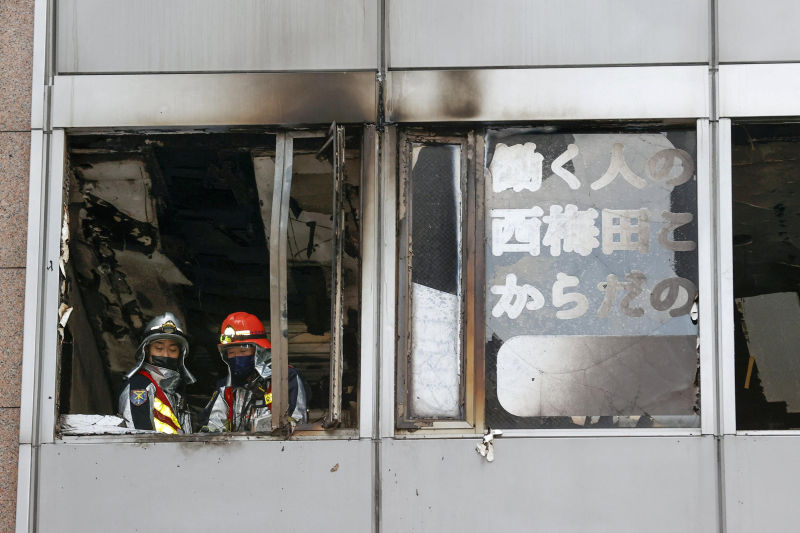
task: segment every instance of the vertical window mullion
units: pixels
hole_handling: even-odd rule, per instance
[[[282,133],[277,135],[276,154],[276,167],[273,196],[273,205],[269,248],[270,254],[270,314],[272,354],[272,392],[273,428],[282,425],[282,419],[274,417],[282,417],[288,408],[288,326],[287,303],[287,239],[289,203],[292,178],[292,162],[293,140],[289,134]]]
[[[720,119],[717,128],[717,159],[716,164],[718,185],[716,202],[717,222],[718,231],[717,238],[717,250],[718,270],[721,274],[718,280],[719,286],[717,341],[719,367],[718,372],[718,383],[721,393],[718,397],[717,407],[720,419],[720,430],[722,434],[732,434],[736,432],[735,363],[734,284],[733,260],[732,167],[731,119]]]
[[[334,249],[332,269],[331,292],[331,342],[330,375],[329,412],[324,422],[324,427],[334,427],[339,424],[341,416],[343,357],[342,334],[342,264],[344,219],[343,198],[344,190],[345,142],[344,127],[338,126],[334,123],[331,130],[333,153],[333,177],[334,189],[332,214],[334,237]]]

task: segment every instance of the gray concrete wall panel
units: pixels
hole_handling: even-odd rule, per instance
[[[725,0],[718,3],[719,62],[759,62],[782,61],[800,61],[800,42],[797,38],[797,29],[800,24],[800,4],[795,0],[764,0],[757,2],[750,0]]]
[[[655,67],[613,67],[533,69],[435,70],[393,71],[389,73],[387,97],[388,120],[395,122],[429,122],[463,120],[485,121],[556,120],[696,118],[708,116],[708,69],[703,66],[659,66]]]
[[[257,71],[377,69],[378,63],[378,2],[374,0],[340,0],[333,2],[318,0],[297,0],[289,2],[278,0],[176,0],[168,2],[161,0],[62,0],[57,3],[57,73]]]
[[[312,124],[360,122],[375,122],[377,115],[375,72],[321,73],[173,74],[56,76],[54,90],[53,127],[134,127],[208,125]]]
[[[439,68],[462,67],[697,63],[708,61],[709,9],[707,1],[675,0],[664,2],[643,2],[635,0],[501,0],[490,2],[480,0],[389,0],[388,5],[389,29],[389,67],[395,69],[430,67]]]
[[[39,532],[86,531],[113,531],[117,533],[140,531],[230,531],[232,526],[238,531],[370,531],[372,518],[371,441],[251,441],[88,444],[58,444],[42,446],[39,485]]]
[[[800,480],[800,462],[797,451],[800,446],[800,435],[780,436],[724,436],[725,495],[728,533],[740,533],[758,531],[792,531],[797,529],[798,480]]]
[[[382,532],[490,531],[577,532],[597,531],[700,532],[718,531],[714,437],[683,437],[555,438],[527,439],[507,438],[495,439],[495,462],[489,463],[475,452],[476,439],[384,441],[382,452]]]

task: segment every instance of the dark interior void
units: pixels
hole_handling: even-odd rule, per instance
[[[800,141],[800,124],[738,124],[733,126],[732,153],[733,245],[737,429],[743,430],[800,428],[800,360],[798,353],[800,310],[798,295],[800,288]]]
[[[171,310],[184,322],[191,342],[187,366],[199,380],[187,389],[187,398],[194,411],[203,408],[226,368],[217,351],[220,321],[232,311],[246,311],[261,317],[270,336],[269,263],[268,245],[274,169],[275,136],[270,134],[229,133],[68,136],[69,179],[68,200],[69,259],[65,268],[64,302],[73,309],[65,329],[61,363],[59,409],[62,414],[83,413],[110,414],[116,411],[117,397],[125,373],[132,368],[143,326],[154,316]],[[327,252],[334,191],[330,159],[314,157],[325,138],[296,142],[288,246],[302,236],[302,260],[288,257],[289,363],[298,369],[311,388],[309,423],[317,422],[327,410],[331,329],[331,253]],[[343,283],[344,425],[355,424],[357,407],[359,294],[360,138],[346,139],[345,222]]]

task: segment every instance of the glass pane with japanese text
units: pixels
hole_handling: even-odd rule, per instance
[[[697,295],[697,231],[696,134],[694,129],[640,132],[562,132],[553,128],[516,128],[489,131],[486,144],[486,425],[507,428],[699,427],[697,327],[692,312]]]

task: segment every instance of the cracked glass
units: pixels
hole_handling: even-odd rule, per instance
[[[461,147],[457,145],[431,145],[413,144],[412,153],[410,192],[411,228],[411,347],[409,361],[409,404],[411,416],[417,418],[460,418],[462,414],[461,384],[462,348],[462,238]]]
[[[489,131],[486,142],[485,213],[486,425],[492,427],[519,428],[660,427],[699,427],[698,325],[689,316],[697,297],[697,229],[696,134],[694,128],[647,132],[609,131],[562,132],[551,128],[514,128]]]

